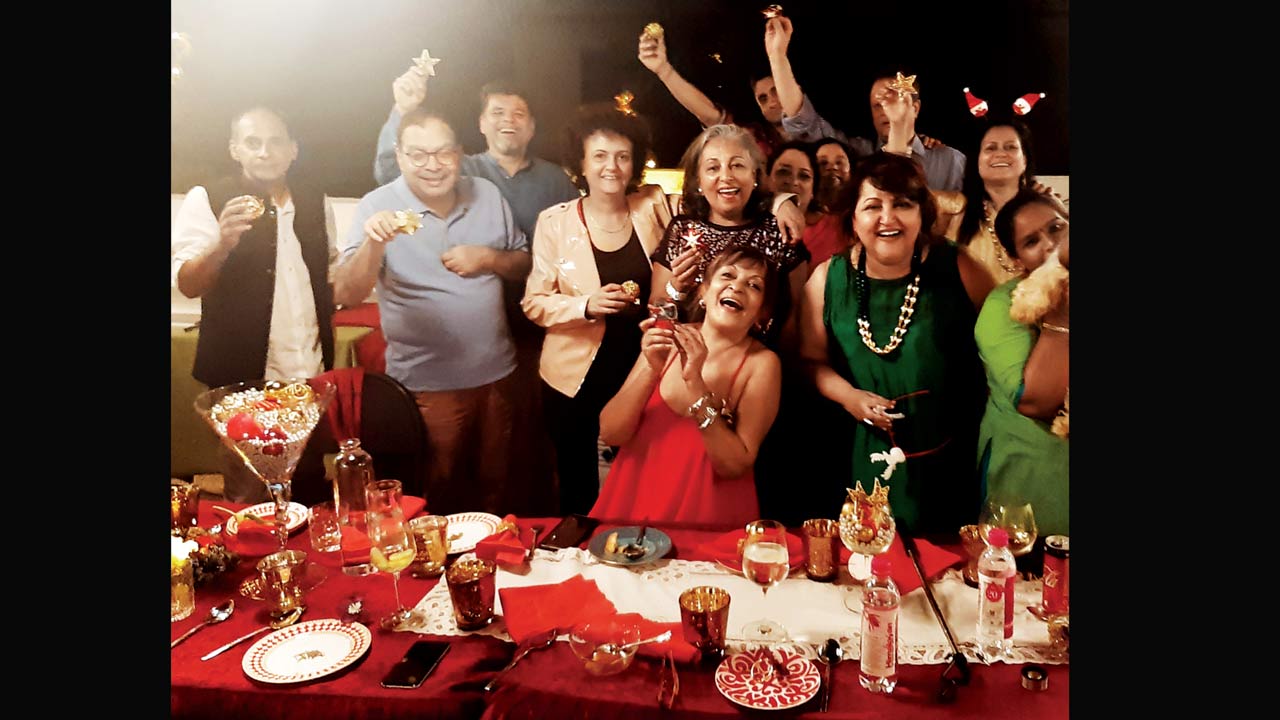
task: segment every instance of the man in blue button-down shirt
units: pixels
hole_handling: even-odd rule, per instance
[[[395,152],[402,176],[362,197],[341,243],[335,286],[336,303],[359,303],[376,285],[382,329],[387,341],[386,372],[413,392],[426,425],[432,460],[426,486],[432,510],[439,514],[478,510],[504,514],[512,509],[511,493],[522,494],[527,488],[510,486],[508,468],[513,432],[513,404],[519,389],[515,380],[516,355],[503,306],[503,280],[524,279],[532,266],[527,241],[497,187],[483,178],[460,176],[461,151],[452,128],[441,117],[419,107],[401,121]]]

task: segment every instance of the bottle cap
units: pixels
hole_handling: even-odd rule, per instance
[[[988,533],[987,541],[990,546],[997,547],[1004,547],[1008,545],[1008,536],[1007,531],[1001,528],[992,528]]]
[[[1037,665],[1025,665],[1021,672],[1021,684],[1023,688],[1037,692],[1047,690],[1048,686],[1048,673],[1046,669]]]
[[[891,573],[892,567],[892,560],[886,555],[878,555],[873,558],[871,564],[871,571],[873,575],[883,576],[887,576]]]

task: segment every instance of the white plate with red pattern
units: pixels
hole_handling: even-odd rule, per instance
[[[502,519],[489,513],[470,512],[447,515],[448,554],[453,554],[467,552],[474,550],[479,541],[495,533]]]
[[[308,521],[308,508],[296,502],[291,502],[286,505],[286,531],[290,534]],[[239,512],[242,513],[251,514],[263,520],[274,529],[275,517],[275,502],[269,502],[251,506]],[[238,534],[239,522],[238,516],[231,516],[226,520],[225,529],[228,535]]]
[[[806,702],[817,694],[821,685],[821,676],[811,660],[784,645],[770,649],[765,647],[748,650],[728,656],[717,668],[714,679],[717,689],[728,699],[734,703],[751,709],[774,710],[793,708]],[[781,678],[770,666],[764,655],[771,651],[776,661],[787,669],[788,675]]]
[[[371,644],[371,633],[365,626],[358,623],[344,623],[336,619],[322,619],[303,622],[274,632],[256,642],[245,654],[242,661],[242,667],[247,676],[260,682],[278,684],[303,682],[332,674],[354,663],[367,652]]]

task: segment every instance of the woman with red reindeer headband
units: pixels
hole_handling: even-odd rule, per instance
[[[995,231],[1006,252],[1024,268],[1019,276],[993,289],[981,311],[973,333],[987,374],[989,395],[980,431],[978,453],[980,471],[988,494],[1013,494],[1032,503],[1041,536],[1069,533],[1069,445],[1062,408],[1066,404],[1069,369],[1069,287],[1066,280],[1069,263],[1069,213],[1055,197],[1024,188],[1008,201],[995,219]]]

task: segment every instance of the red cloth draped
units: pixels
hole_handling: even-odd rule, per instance
[[[327,409],[326,413],[334,439],[339,443],[346,439],[360,436],[362,411],[362,389],[365,370],[361,367],[335,369],[321,374],[316,378],[333,382],[337,389],[335,400]]]

